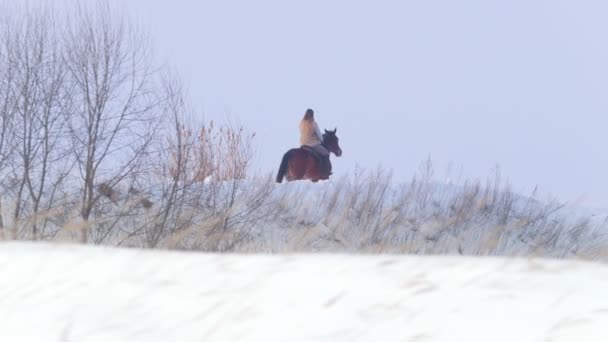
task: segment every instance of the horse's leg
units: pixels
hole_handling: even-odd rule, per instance
[[[307,159],[308,159],[306,170],[306,178],[311,180],[313,182],[318,182],[321,178],[320,166],[316,158],[313,157],[309,155]]]
[[[306,174],[308,154],[303,151],[299,150],[293,154],[289,162],[289,166],[287,176],[288,181],[305,179]]]

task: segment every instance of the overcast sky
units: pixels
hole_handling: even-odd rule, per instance
[[[450,162],[467,177],[485,178],[497,163],[519,192],[532,189],[535,185],[565,201],[583,198],[586,205],[608,207],[608,142],[608,2],[547,0],[473,1],[216,1],[112,0],[124,7],[152,34],[158,58],[179,70],[190,88],[191,98],[209,119],[221,120],[228,114],[258,133],[256,168],[275,171],[284,151],[298,144],[298,123],[306,108],[314,108],[321,128],[337,127],[344,156],[332,159],[337,173],[350,172],[356,164],[371,168],[380,164],[394,170],[399,179],[409,179],[428,155],[435,162],[440,179]]]

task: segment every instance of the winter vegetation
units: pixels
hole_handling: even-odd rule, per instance
[[[490,255],[497,256],[536,256],[606,260],[608,256],[607,216],[594,216],[586,211],[569,209],[565,204],[540,198],[536,192],[525,196],[515,193],[496,169],[487,180],[469,180],[447,185],[434,178],[431,160],[423,162],[417,175],[408,183],[395,182],[390,171],[380,168],[373,170],[358,169],[345,176],[316,184],[297,182],[276,185],[273,174],[253,174],[252,159],[256,149],[255,133],[232,123],[203,122],[190,102],[178,75],[154,63],[149,37],[124,16],[101,2],[89,7],[81,4],[69,13],[57,13],[50,9],[6,8],[0,16],[0,239],[65,241],[116,246],[225,252],[272,253],[311,252]]]

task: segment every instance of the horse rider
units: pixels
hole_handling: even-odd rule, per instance
[[[322,145],[323,141],[323,138],[318,126],[314,118],[314,113],[312,109],[307,109],[307,110],[299,125],[300,135],[300,142],[303,147],[309,147],[318,158],[321,168],[325,174],[330,175],[331,173],[331,166],[329,158],[329,151]]]

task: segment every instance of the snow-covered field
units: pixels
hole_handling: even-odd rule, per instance
[[[340,254],[279,255],[211,254],[40,243],[6,242],[0,244],[0,341],[78,341],[389,341],[607,341],[608,334],[608,265],[575,261],[439,256],[348,255]]]

